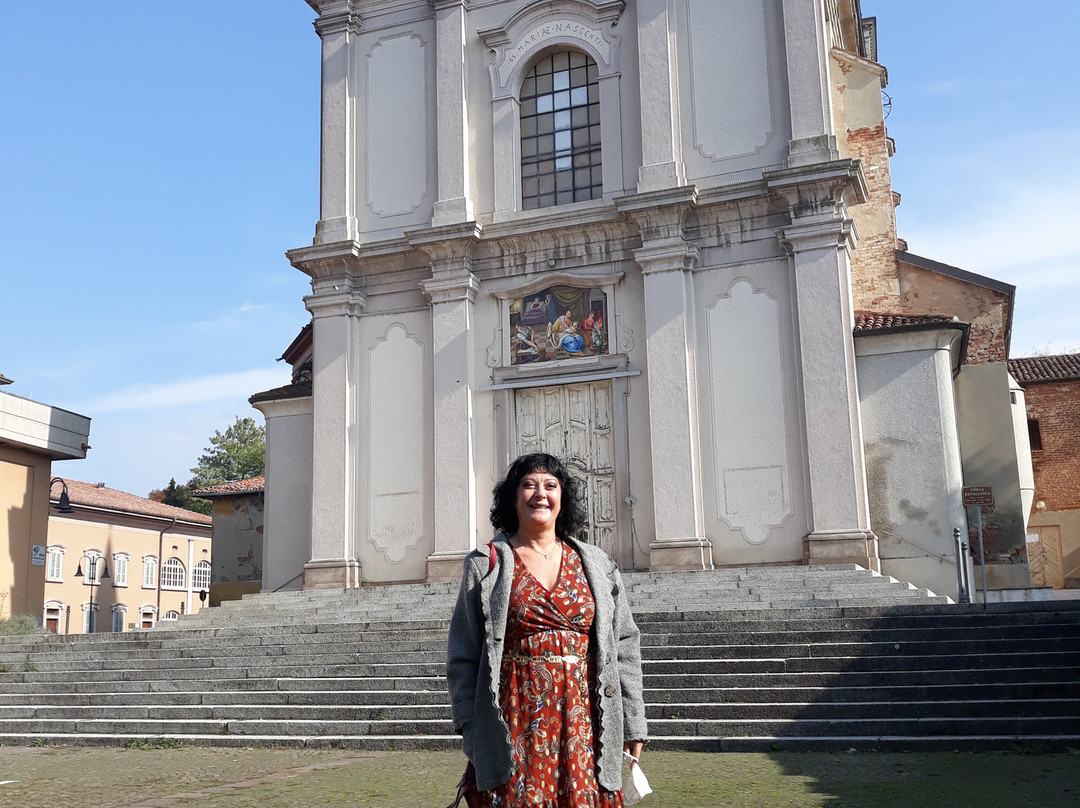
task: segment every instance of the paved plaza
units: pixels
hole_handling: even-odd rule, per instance
[[[389,808],[441,808],[449,802],[464,761],[460,754],[447,752],[368,752],[320,749],[235,749],[183,747],[157,748],[134,745],[128,748],[0,746],[0,804],[25,808]],[[646,752],[644,764],[656,793],[641,803],[642,808],[717,806],[728,808],[1058,808],[1080,804],[1080,754],[936,753],[919,754],[835,753],[718,754]]]

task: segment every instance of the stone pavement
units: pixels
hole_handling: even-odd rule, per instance
[[[370,752],[324,749],[25,747],[0,746],[0,805],[24,808],[356,808],[441,808],[449,802],[464,759],[457,752]],[[656,793],[641,803],[642,808],[787,806],[794,808],[1052,808],[1080,804],[1080,752],[1048,754],[970,753],[733,753],[646,752],[644,764]]]

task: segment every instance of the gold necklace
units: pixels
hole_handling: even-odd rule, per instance
[[[522,544],[522,547],[529,549],[533,552],[543,557],[547,561],[552,553],[557,549],[561,547],[561,541],[557,539],[547,553],[545,553],[533,547]]]

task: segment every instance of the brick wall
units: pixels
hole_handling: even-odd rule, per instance
[[[1028,418],[1038,420],[1043,449],[1032,451],[1036,501],[1045,501],[1047,511],[1080,509],[1080,380],[1044,383],[1030,383],[1024,388]]]
[[[1006,361],[1006,325],[1008,321],[1009,297],[1003,293],[900,261],[899,267],[901,311],[905,313],[953,316],[970,325],[967,364],[981,364]]]
[[[867,202],[850,207],[849,212],[855,223],[860,238],[851,258],[853,299],[856,309],[890,313],[898,311],[899,289],[895,252],[897,248],[897,232],[890,166],[891,146],[887,136],[881,101],[883,70],[881,65],[842,51],[833,50],[833,73],[834,123],[838,136],[838,148],[841,156],[860,160],[867,187]]]

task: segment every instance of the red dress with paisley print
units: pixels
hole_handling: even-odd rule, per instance
[[[622,808],[622,793],[605,791],[596,780],[593,726],[589,684],[588,639],[595,612],[595,604],[579,556],[564,543],[560,571],[552,591],[548,592],[529,572],[516,553],[504,651],[500,674],[500,704],[512,740],[514,770],[510,780],[492,791],[482,793],[482,804],[488,808]]]

